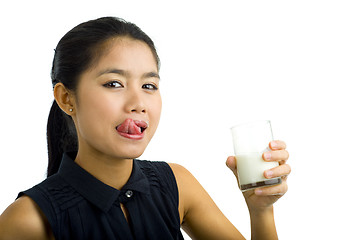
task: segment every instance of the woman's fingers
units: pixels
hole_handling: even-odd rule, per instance
[[[286,164],[283,164],[279,166],[265,171],[264,174],[265,177],[267,178],[286,177],[291,173],[291,169],[290,165]]]
[[[229,156],[226,161],[226,163],[227,167],[231,169],[232,170],[236,170],[236,160],[235,156]]]
[[[229,169],[232,170],[232,171],[236,177],[237,179],[237,171],[236,160],[235,156],[229,156],[226,161],[226,164]]]
[[[285,142],[280,140],[274,140],[270,142],[269,145],[270,149],[275,150],[283,150],[287,148],[285,147],[287,147]]]
[[[277,151],[267,152],[263,154],[263,158],[267,161],[279,161],[281,165],[277,167],[272,169],[265,171],[265,177],[270,178],[281,176],[284,176],[290,174],[291,170],[291,166],[285,163],[286,162],[289,156],[288,152],[284,150],[279,150],[281,151]],[[233,156],[229,156],[226,161],[226,163],[227,167],[231,169],[235,176],[237,177],[237,173],[236,158]],[[266,153],[270,153],[271,156],[268,158]]]
[[[254,191],[256,195],[269,196],[273,195],[274,196],[280,196],[284,195],[287,191],[288,190],[288,186],[285,180],[281,182],[283,183],[269,187],[264,187],[255,189]]]
[[[283,161],[287,161],[289,157],[289,155],[288,151],[284,150],[274,150],[272,151],[268,151],[263,153],[263,159],[266,161],[276,161],[280,162]]]

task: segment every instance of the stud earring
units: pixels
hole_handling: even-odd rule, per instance
[[[71,112],[73,112],[73,109],[71,108],[68,110]]]

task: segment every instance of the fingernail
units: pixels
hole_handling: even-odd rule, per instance
[[[256,195],[261,195],[262,194],[262,190],[260,189],[256,189],[255,192]]]
[[[267,171],[266,172],[266,176],[267,178],[271,178],[273,175],[273,171],[269,170]]]
[[[265,160],[271,160],[271,152],[265,152],[264,155]]]
[[[277,148],[277,143],[274,141],[272,141],[271,144],[271,148],[273,149]]]

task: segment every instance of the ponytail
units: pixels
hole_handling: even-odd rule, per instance
[[[58,171],[62,158],[63,152],[77,152],[78,148],[77,136],[75,127],[73,122],[70,116],[66,115],[59,107],[55,100],[53,103],[49,114],[47,128],[48,157],[48,166],[47,175],[48,177],[54,174]]]

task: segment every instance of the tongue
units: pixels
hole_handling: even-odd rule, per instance
[[[141,134],[141,126],[138,126],[133,120],[128,118],[128,119],[125,120],[121,125],[117,127],[117,131],[122,133],[133,134],[138,135],[136,134]]]

